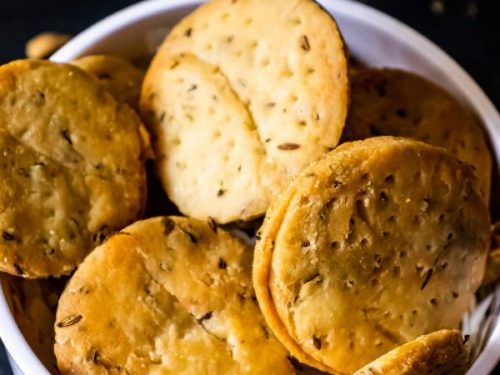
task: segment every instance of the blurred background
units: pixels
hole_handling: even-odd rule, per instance
[[[462,65],[484,90],[498,108],[500,103],[500,31],[498,15],[498,0],[366,0],[362,2],[372,6],[396,18],[412,27],[433,41]],[[0,0],[0,64],[16,59],[24,57],[25,42],[40,32],[53,31],[75,35],[97,21],[122,8],[137,2],[132,0],[91,0],[79,1],[57,0]],[[2,346],[0,342],[0,375],[11,374]]]
[[[437,44],[461,64],[481,86],[498,108],[500,103],[500,31],[497,7],[499,0],[364,0],[363,2],[391,15],[419,31]],[[0,0],[0,64],[24,56],[24,47],[27,40],[38,33],[46,31],[55,31],[75,35],[92,24],[110,14],[137,1],[129,0],[91,0],[79,1],[57,0]]]

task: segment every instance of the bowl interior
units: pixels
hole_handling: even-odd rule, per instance
[[[500,130],[498,112],[475,82],[452,60],[431,42],[403,24],[371,8],[355,2],[343,0],[320,0],[319,2],[324,8],[335,16],[352,55],[371,66],[387,66],[403,68],[417,72],[440,84],[476,113],[486,127],[498,163],[500,159]],[[90,54],[105,53],[131,58],[152,54],[171,26],[202,2],[197,0],[150,0],[135,5],[116,13],[91,27],[76,37],[50,58],[55,61],[66,62],[78,57]],[[27,374],[43,374],[47,372],[41,363],[35,359],[26,359],[27,355],[35,356],[26,350],[26,344],[13,319],[0,318],[0,332],[7,347],[23,372]],[[495,326],[487,347],[468,374],[486,374],[493,368],[500,354],[497,349],[500,344],[500,326]],[[0,313],[9,311],[2,291],[0,295]]]

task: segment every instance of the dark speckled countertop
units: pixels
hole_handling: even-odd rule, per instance
[[[363,2],[395,17],[422,33],[437,44],[461,64],[479,84],[498,108],[500,103],[500,44],[497,6],[499,1],[493,0],[367,0]],[[136,2],[132,0],[93,0],[79,1],[57,0],[0,0],[0,63],[4,63],[24,56],[24,45],[29,38],[43,31],[56,31],[75,35],[92,24],[115,11]],[[11,374],[3,347],[0,342],[0,375]]]

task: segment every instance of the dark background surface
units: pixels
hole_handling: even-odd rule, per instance
[[[500,1],[496,0],[368,0],[361,1],[397,18],[422,33],[442,48],[463,66],[478,83],[498,108],[500,103],[500,28],[497,7]],[[82,1],[60,0],[0,0],[0,64],[19,58],[24,57],[24,45],[29,38],[43,31],[56,31],[75,35],[97,21],[117,10],[136,2],[131,0],[86,0]],[[0,342],[0,375],[11,374]]]
[[[498,108],[500,103],[500,31],[497,7],[499,0],[365,0],[363,2],[381,10],[408,24],[435,42],[460,63],[482,87]],[[30,37],[44,31],[57,31],[75,35],[87,27],[111,13],[138,1],[128,0],[0,0],[0,64],[24,56],[24,44]]]

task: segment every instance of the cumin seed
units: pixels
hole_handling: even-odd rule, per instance
[[[225,260],[221,257],[219,260],[218,264],[218,268],[221,269],[225,269],[227,268],[227,264]]]
[[[207,221],[210,228],[214,233],[218,233],[217,232],[218,227],[216,222],[215,221],[212,217],[208,217]]]
[[[306,51],[310,51],[311,49],[311,47],[307,35],[303,35],[301,44],[301,48]]]
[[[62,129],[60,132],[61,137],[65,140],[71,145],[73,144],[73,143],[70,137],[69,131],[66,129]]]
[[[3,239],[7,241],[13,241],[15,240],[15,236],[12,234],[6,231],[3,231]]]
[[[291,143],[286,143],[278,145],[278,149],[286,151],[290,151],[295,150],[299,148],[300,148],[300,146],[299,144]]]
[[[174,230],[175,226],[175,222],[170,218],[167,217],[163,219],[164,233],[166,235],[168,235]]]
[[[314,347],[318,350],[320,350],[322,346],[322,344],[321,339],[316,336],[313,335],[312,338]]]
[[[432,268],[427,271],[423,281],[420,288],[422,290],[426,287],[429,282],[431,278],[433,273],[433,269]]]
[[[187,235],[191,242],[195,244],[198,243],[198,238],[191,232],[183,228],[181,228],[182,232],[183,232]]]
[[[60,328],[65,328],[76,324],[82,320],[83,316],[78,314],[79,315],[71,315],[65,318],[56,324],[57,327]]]
[[[202,323],[203,321],[211,319],[211,318],[213,314],[213,313],[214,312],[210,311],[208,312],[204,315],[201,318],[197,319],[198,323]]]
[[[17,274],[20,275],[24,275],[24,271],[20,265],[16,263],[13,264],[13,265],[15,269]]]

